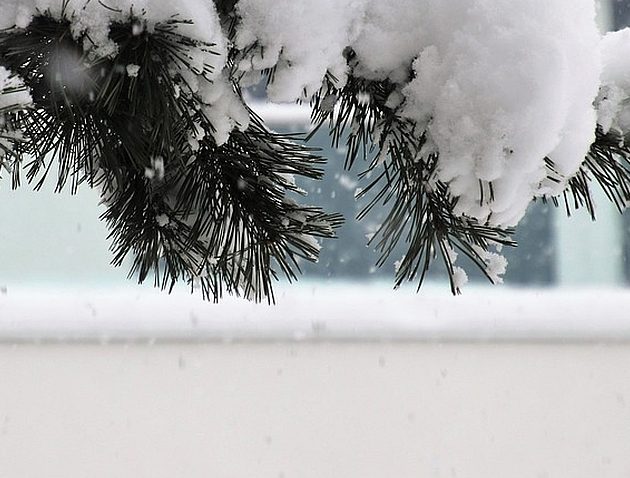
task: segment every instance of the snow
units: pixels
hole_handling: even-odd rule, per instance
[[[597,92],[599,71],[598,39],[592,2],[580,1],[567,11],[563,2],[513,2],[507,1],[479,2],[457,13],[448,8],[433,8],[423,13],[429,17],[423,20],[434,28],[414,65],[416,76],[403,90],[407,98],[406,114],[426,127],[440,155],[437,179],[449,183],[452,194],[460,198],[456,211],[498,225],[513,226],[521,219],[533,197],[540,193],[540,183],[547,173],[543,158],[551,156],[559,170],[567,175],[574,173],[586,154],[594,135],[595,119],[591,104]],[[575,145],[575,150],[565,154],[567,140]],[[565,184],[561,181],[553,193],[557,194]]]
[[[485,272],[493,283],[498,284],[503,283],[502,275],[507,271],[507,259],[499,253],[488,251],[478,248],[477,252],[481,257],[485,264]]]
[[[601,127],[604,133],[613,130],[624,135],[630,133],[630,27],[622,30],[606,34],[601,43],[601,49],[604,66],[601,79],[602,87],[597,102],[598,123]]]
[[[145,168],[145,177],[150,180],[163,181],[165,172],[164,165],[164,159],[160,156],[151,159],[151,167]]]
[[[156,223],[161,227],[165,227],[169,225],[170,221],[169,217],[165,214],[160,214],[156,216]]]
[[[276,67],[274,80],[267,90],[271,100],[290,102],[299,98],[308,98],[318,90],[327,72],[338,78],[340,87],[344,84],[347,71],[343,51],[350,44],[360,20],[364,0],[320,0],[316,2],[304,0],[241,0],[237,5],[237,11],[241,17],[236,42],[237,47],[244,50],[252,46],[257,47],[239,63],[239,69],[244,73]]]
[[[217,145],[221,145],[228,141],[231,132],[236,128],[242,131],[246,130],[249,125],[249,113],[233,89],[226,74],[223,73],[211,81],[204,78],[200,79],[198,92],[204,105],[203,111],[213,127],[212,134]]]
[[[129,77],[137,77],[140,70],[140,66],[138,65],[132,64],[128,64],[126,67],[126,71]]]
[[[453,269],[453,285],[456,290],[461,290],[468,282],[468,278],[467,274],[463,268],[456,265]]]
[[[337,281],[332,283],[303,282],[277,287],[277,305],[256,304],[227,296],[220,304],[211,304],[182,290],[167,294],[141,287],[94,289],[46,289],[10,287],[0,298],[0,342],[39,341],[156,341],[311,340],[555,340],[595,341],[630,339],[630,318],[626,311],[630,293],[622,289],[520,289],[468,286],[464,294],[454,298],[440,285],[429,283],[420,294],[405,286],[394,292],[387,283],[362,284]]]
[[[340,186],[349,191],[351,191],[356,190],[357,186],[357,181],[351,178],[349,175],[345,174],[339,174],[337,178],[337,180]]]
[[[422,152],[440,152],[435,179],[448,183],[452,194],[459,198],[455,213],[476,218],[481,222],[502,226],[517,225],[534,196],[559,194],[582,162],[594,137],[596,117],[592,104],[598,92],[600,71],[600,37],[596,25],[594,0],[574,0],[569,9],[565,0],[533,0],[516,4],[510,0],[457,0],[452,2],[401,0],[386,2],[374,0],[240,0],[235,8],[239,17],[235,45],[241,52],[235,67],[243,85],[258,82],[262,70],[275,69],[268,89],[269,98],[278,102],[310,99],[327,77],[343,87],[350,71],[344,54],[349,47],[357,54],[353,74],[370,79],[388,79],[398,85],[387,103],[427,130],[430,147]],[[217,143],[223,144],[235,128],[247,129],[249,114],[229,83],[229,72],[225,69],[228,42],[212,2],[197,0],[112,0],[106,9],[98,2],[70,0],[64,14],[71,19],[74,35],[88,35],[94,43],[91,53],[102,56],[114,55],[117,47],[107,37],[110,22],[130,19],[129,11],[138,16],[149,30],[170,18],[191,19],[194,23],[177,27],[182,34],[214,45],[212,54],[200,47],[189,49],[190,71],[181,71],[183,86],[201,97]],[[4,12],[0,28],[25,27],[39,10],[60,18],[62,4],[53,0],[0,0]],[[609,67],[610,93],[600,109],[601,121],[609,128],[623,98],[614,67]],[[552,159],[557,176],[548,181],[545,158]],[[603,55],[611,62],[623,56],[616,51]],[[130,77],[139,74],[135,65],[126,66]],[[614,45],[613,36],[609,36],[603,47]],[[336,98],[330,97],[327,106],[333,109]]]
[[[430,142],[441,155],[436,179],[449,183],[452,195],[459,197],[456,214],[471,216],[494,225],[513,226],[519,222],[533,198],[543,194],[557,195],[580,166],[594,138],[595,116],[592,104],[598,92],[600,71],[599,36],[595,21],[595,8],[593,0],[576,0],[568,9],[566,0],[515,2],[508,0],[486,0],[443,2],[439,0],[382,2],[371,0],[351,0],[316,2],[305,0],[243,0],[237,5],[241,20],[236,43],[239,48],[252,50],[238,64],[242,72],[249,73],[275,67],[274,78],[267,91],[276,102],[310,98],[329,71],[342,87],[348,73],[343,53],[350,46],[358,56],[354,74],[370,79],[389,79],[401,86],[392,95],[390,105],[402,105],[403,113],[428,129]],[[558,176],[551,181],[546,180],[545,157],[553,159]],[[414,77],[410,82],[409,71],[413,64]]]

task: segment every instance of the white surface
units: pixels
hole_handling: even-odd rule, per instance
[[[302,131],[309,131],[311,124],[311,111],[309,107],[303,104],[293,104],[287,103],[279,104],[275,104],[267,102],[257,101],[259,102],[251,102],[251,106],[256,113],[263,119],[265,123],[271,127],[298,128]]]
[[[560,290],[517,290],[500,287],[468,287],[462,296],[452,297],[443,285],[426,287],[419,293],[409,289],[393,291],[385,284],[303,283],[278,288],[277,305],[258,304],[227,297],[218,304],[204,302],[198,293],[191,295],[185,292],[174,293],[170,296],[147,287],[93,290],[10,289],[0,296],[0,340],[7,342],[15,341],[112,340],[169,341],[184,340],[401,340],[630,340],[630,291],[621,289],[597,290],[590,289]]]
[[[452,478],[625,478],[630,476],[630,350],[629,346],[471,344],[191,344],[116,346],[0,346],[0,476],[8,478],[176,478]]]

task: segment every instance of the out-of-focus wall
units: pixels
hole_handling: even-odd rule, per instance
[[[411,343],[281,343],[125,345],[0,345],[0,476],[8,478],[126,477],[141,478],[391,478],[445,477],[618,478],[630,476],[630,345]]]

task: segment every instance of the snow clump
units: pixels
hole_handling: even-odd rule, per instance
[[[426,129],[439,154],[439,162],[436,179],[449,184],[451,193],[458,198],[456,213],[501,226],[514,226],[521,219],[533,197],[542,194],[558,194],[565,188],[565,180],[577,171],[594,139],[595,117],[592,104],[598,90],[600,66],[598,45],[599,35],[594,20],[595,12],[591,0],[579,0],[568,10],[564,1],[529,1],[516,4],[510,0],[499,0],[466,2],[470,8],[461,8],[460,2],[448,2],[439,9],[437,0],[423,14],[422,23],[429,36],[414,64],[415,77],[403,90],[407,100],[404,113]],[[549,157],[560,175],[553,184],[545,179],[550,172],[544,159]]]
[[[604,134],[613,131],[624,136],[630,134],[630,27],[619,31],[606,34],[601,43],[601,49],[604,67],[601,78],[602,83],[601,90],[596,102],[598,119],[598,123]]]
[[[426,129],[430,144],[440,155],[435,179],[447,183],[453,196],[459,198],[455,212],[495,226],[513,226],[519,222],[534,196],[561,194],[568,179],[578,170],[594,138],[596,116],[592,105],[598,92],[601,65],[599,47],[600,35],[596,26],[594,0],[574,0],[568,9],[566,0],[532,0],[516,3],[511,0],[394,0],[387,2],[376,0],[241,0],[236,6],[241,19],[235,45],[247,53],[237,67],[245,75],[276,68],[267,92],[274,101],[307,100],[329,75],[342,88],[350,71],[345,56],[350,48],[355,54],[352,75],[375,80],[388,79],[399,86],[389,104]],[[554,163],[551,170],[545,159]]]
[[[347,74],[347,63],[343,55],[345,48],[350,45],[359,31],[366,2],[362,0],[240,0],[236,6],[237,12],[241,18],[235,42],[237,47],[242,50],[255,46],[249,55],[240,61],[238,68],[244,74],[275,67],[274,81],[268,86],[268,95],[273,101],[290,102],[300,98],[307,99],[319,89],[328,72],[336,78],[340,87],[344,85]],[[254,82],[259,78],[253,74]]]

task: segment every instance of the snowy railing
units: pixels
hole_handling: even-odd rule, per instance
[[[442,287],[430,286],[417,295],[413,290],[393,291],[384,283],[304,283],[279,289],[276,305],[258,304],[228,297],[219,304],[204,303],[199,296],[176,291],[171,296],[145,288],[82,290],[24,289],[8,290],[0,296],[0,342],[102,342],[239,341],[592,341],[630,341],[630,316],[626,306],[630,301],[630,291],[618,289],[598,290],[547,290],[471,287],[461,297],[451,297]]]

